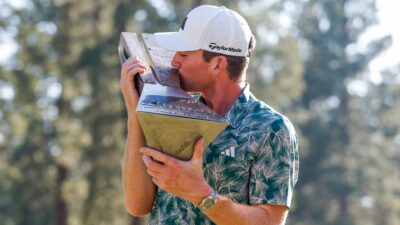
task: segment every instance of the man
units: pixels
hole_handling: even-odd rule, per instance
[[[298,170],[298,154],[295,132],[289,120],[264,103],[256,99],[249,91],[249,86],[245,81],[250,52],[255,45],[255,41],[247,22],[237,13],[224,7],[217,7],[205,5],[193,9],[183,21],[180,30],[176,32],[156,34],[156,39],[160,46],[177,51],[171,64],[179,70],[183,88],[189,92],[200,92],[202,101],[228,121],[229,126],[204,150],[202,137],[196,142],[192,159],[188,161],[181,161],[153,149],[147,148],[135,112],[139,97],[134,89],[133,79],[136,74],[145,72],[146,66],[137,57],[130,57],[122,67],[120,85],[128,112],[128,135],[125,152],[123,174],[126,207],[132,215],[141,216],[151,212],[149,224],[229,224],[285,224],[294,186],[297,180]]]

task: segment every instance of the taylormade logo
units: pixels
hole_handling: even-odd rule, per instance
[[[241,52],[242,50],[240,48],[226,47],[222,45],[220,46],[213,42],[209,44],[209,47],[213,50],[215,49],[220,50],[234,52]]]

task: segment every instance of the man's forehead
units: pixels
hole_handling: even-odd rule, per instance
[[[177,51],[177,53],[188,54],[197,54],[202,53],[203,50],[201,49],[197,49],[199,50],[187,51]]]

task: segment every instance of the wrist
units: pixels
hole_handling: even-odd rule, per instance
[[[139,100],[139,96],[129,96],[123,95],[125,106],[127,110],[128,114],[132,112],[136,112],[136,110]]]
[[[213,189],[207,184],[204,188],[197,189],[200,190],[195,194],[197,195],[192,196],[189,200],[193,205],[197,207],[201,202],[201,201],[212,193]]]
[[[135,103],[131,102],[133,103],[127,104],[126,105],[126,109],[129,117],[130,114],[136,114],[137,104],[138,106],[137,102]]]
[[[197,207],[202,211],[206,211],[211,209],[214,208],[217,203],[218,199],[218,194],[215,190],[211,189],[211,193],[207,196],[203,198]]]

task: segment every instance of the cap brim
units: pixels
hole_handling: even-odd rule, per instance
[[[200,48],[198,47],[193,45],[185,40],[180,32],[164,32],[160,33],[154,33],[155,38],[156,42],[160,45],[160,47],[164,48],[168,50],[177,51],[192,51],[197,50]]]

